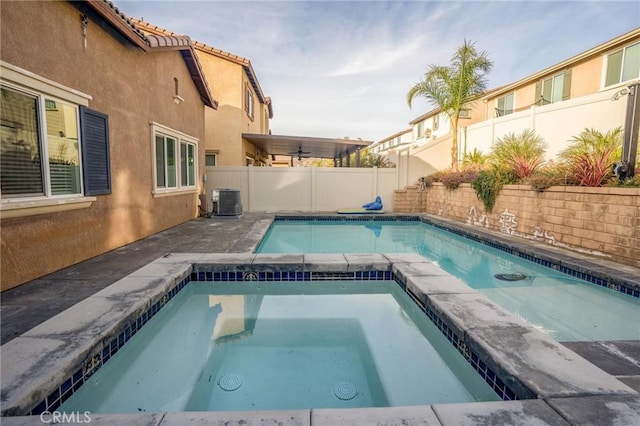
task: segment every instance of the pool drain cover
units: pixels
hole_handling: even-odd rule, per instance
[[[219,379],[217,383],[220,388],[226,391],[234,391],[241,387],[243,383],[242,377],[236,374],[223,374]]]
[[[494,277],[500,280],[505,281],[518,281],[526,279],[527,277],[526,275],[519,273],[507,273],[503,274],[495,274]]]
[[[334,388],[334,395],[338,398],[342,400],[350,400],[354,398],[357,394],[357,389],[355,385],[351,383],[345,382],[339,382]]]

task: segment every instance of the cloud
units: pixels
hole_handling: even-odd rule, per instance
[[[271,123],[274,133],[326,137],[359,137],[369,140],[379,140],[408,127],[408,122],[432,108],[425,100],[416,99],[411,110],[407,105],[405,96],[410,87],[418,81],[430,64],[447,65],[456,49],[466,39],[475,42],[478,50],[486,50],[495,66],[488,76],[490,88],[514,82],[615,37],[638,26],[638,3],[627,1],[363,1],[352,2],[344,1],[124,1],[114,0],[123,12],[221,49],[244,57],[250,60],[266,95],[272,97],[275,116]]]
[[[423,42],[422,37],[419,36],[412,40],[407,40],[399,45],[395,45],[386,39],[373,44],[368,44],[359,51],[350,53],[346,63],[335,70],[329,73],[329,76],[340,76],[360,74],[369,72],[380,71],[385,71],[400,66],[404,60],[408,60],[419,52]]]

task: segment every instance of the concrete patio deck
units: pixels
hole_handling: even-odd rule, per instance
[[[2,345],[7,343],[77,303],[95,294],[167,253],[249,253],[253,251],[273,219],[274,214],[246,213],[240,217],[218,217],[197,219],[5,292],[1,294]],[[184,424],[188,422],[195,424],[311,424],[315,425],[358,424],[429,424],[436,425],[459,424],[526,424],[533,420],[543,424],[623,424],[640,421],[640,395],[626,392],[622,394],[574,397],[570,400],[557,395],[549,395],[542,399],[511,402],[460,404],[444,404],[429,406],[362,409],[352,410],[320,409],[279,412],[193,413],[167,413],[124,415],[92,415],[92,424]],[[636,341],[618,342],[573,342],[563,345],[636,391],[640,391],[640,342]],[[41,424],[40,419],[25,417],[4,417],[2,424]],[[607,267],[632,275],[639,271],[605,262]],[[445,310],[451,307],[451,297],[440,296],[439,306]],[[480,318],[471,315],[460,317],[463,323],[477,324]],[[581,262],[590,262],[589,258],[576,255]],[[513,244],[532,245],[527,241],[518,241]],[[3,360],[3,369],[10,368]],[[601,260],[594,267],[603,266]]]

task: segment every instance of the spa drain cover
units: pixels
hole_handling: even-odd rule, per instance
[[[507,273],[503,274],[495,274],[494,277],[500,280],[505,281],[518,281],[526,279],[527,277],[526,275],[519,273]]]
[[[354,398],[357,394],[357,389],[355,385],[351,383],[345,382],[339,382],[334,388],[334,395],[338,398],[342,400],[350,400]]]
[[[217,383],[220,388],[226,391],[234,391],[241,387],[243,383],[242,377],[236,374],[223,374],[219,379]]]

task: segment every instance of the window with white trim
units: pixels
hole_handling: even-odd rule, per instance
[[[181,149],[180,153],[181,165],[181,185],[184,187],[192,187],[196,185],[195,178],[196,147],[195,144],[184,141],[181,141]]]
[[[571,89],[572,70],[570,68],[561,72],[543,79],[537,82],[535,88],[535,103],[539,106],[562,101],[570,99]]]
[[[196,188],[197,182],[197,155],[198,149],[197,140],[181,133],[157,124],[153,124],[155,172],[154,192],[159,193],[163,193]]]
[[[88,108],[91,96],[6,62],[0,60],[0,190],[0,208],[7,217],[18,217],[49,212],[89,207],[94,200],[91,196],[111,194],[111,178],[108,115]]]
[[[640,78],[640,42],[634,44],[607,55],[605,80],[604,85],[606,87]]]
[[[2,197],[7,199],[12,198],[49,197],[79,195],[83,193],[79,133],[79,107],[39,93],[2,85],[0,107],[1,114],[0,179]]]
[[[512,92],[501,97],[496,100],[496,117],[499,117],[511,114],[514,112],[514,93]]]
[[[163,134],[157,133],[155,136],[155,148],[156,170],[156,189],[166,189],[177,188],[177,177],[176,160],[177,154],[176,149],[177,139]]]
[[[563,82],[564,78],[563,74],[558,74],[558,75],[548,78],[542,81],[542,94],[543,104],[557,102],[562,100]]]

